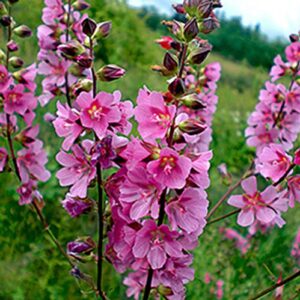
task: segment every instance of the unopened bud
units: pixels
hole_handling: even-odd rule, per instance
[[[80,67],[81,66],[83,68],[87,69],[91,67],[93,62],[93,60],[88,54],[84,53],[76,57],[76,61]]]
[[[184,36],[186,41],[189,42],[195,38],[198,34],[199,33],[199,29],[197,23],[196,18],[193,18],[185,24],[184,29]]]
[[[200,31],[205,34],[208,34],[216,29],[220,27],[220,24],[217,18],[215,17],[210,17],[204,20],[203,21],[200,26]]]
[[[183,4],[173,4],[172,6],[177,13],[181,14],[185,14],[186,12],[184,8]]]
[[[0,20],[0,24],[4,26],[5,27],[10,26],[12,22],[12,18],[11,17],[7,15],[3,15]]]
[[[125,74],[125,70],[120,67],[116,65],[108,65],[101,68],[101,69],[96,72],[97,76],[100,81],[104,81],[108,82],[116,80],[124,76]]]
[[[172,47],[172,42],[174,41],[172,37],[168,36],[164,36],[161,38],[156,40],[155,42],[159,44],[163,49],[170,50]]]
[[[5,52],[1,49],[0,50],[0,62],[2,62],[6,60],[6,56]]]
[[[8,12],[4,3],[2,2],[0,2],[0,16],[7,15]]]
[[[23,25],[16,27],[13,31],[13,33],[22,38],[30,37],[32,35],[32,31],[31,30],[28,26],[24,25]]]
[[[75,97],[80,96],[78,95],[82,92],[89,92],[91,91],[93,86],[93,82],[91,80],[87,79],[82,79],[77,82],[71,87],[72,93],[74,96]]]
[[[299,41],[299,35],[295,34],[291,34],[289,37],[291,42],[293,42],[291,43],[295,42]]]
[[[190,53],[189,58],[188,58],[190,63],[195,64],[201,64],[207,57],[211,51],[212,50],[212,46],[210,45],[206,45],[205,47],[201,47],[196,49]]]
[[[176,21],[175,19],[172,23],[172,33],[180,40],[184,39],[183,38],[184,32],[184,27],[185,27],[184,23]]]
[[[184,133],[186,133],[190,135],[196,135],[201,133],[204,132],[207,127],[207,125],[197,120],[193,119],[189,119],[187,120],[182,122],[178,124],[178,128]]]
[[[23,66],[24,65],[24,61],[20,58],[15,56],[13,58],[12,56],[9,60],[10,65],[14,68],[19,68]]]
[[[204,0],[202,1],[201,1],[198,7],[197,12],[197,16],[202,19],[205,18],[209,17],[213,9],[213,1],[211,0]]]
[[[79,42],[75,40],[73,40],[71,41],[66,43],[58,46],[58,50],[61,52],[62,56],[68,59],[72,59],[71,60],[85,52],[85,48]]]
[[[180,78],[175,78],[169,85],[168,90],[169,90],[171,94],[177,97],[183,95],[185,92],[185,86],[183,80]]]
[[[97,27],[97,23],[93,20],[89,18],[86,18],[82,23],[82,27],[83,33],[90,37],[94,34]]]
[[[12,40],[7,43],[7,47],[10,52],[14,52],[18,51],[19,47],[17,43],[14,41]]]
[[[90,7],[90,5],[84,1],[82,0],[79,0],[75,1],[72,5],[75,10],[81,11],[86,9]]]
[[[158,290],[159,294],[163,296],[163,298],[168,298],[165,296],[169,296],[173,295],[172,289],[168,287],[162,286],[164,285],[159,285]]]
[[[189,94],[180,99],[181,103],[185,106],[194,110],[200,110],[206,108],[205,102],[204,104],[197,96],[197,94]]]
[[[105,22],[99,23],[95,32],[93,36],[93,38],[98,39],[106,38],[110,34],[112,27],[112,23],[111,21],[107,21]]]
[[[223,6],[221,2],[219,1],[221,0],[213,0],[213,8],[222,8]]]
[[[169,71],[175,71],[178,66],[178,65],[176,61],[171,54],[167,52],[165,55],[163,64],[165,68]]]

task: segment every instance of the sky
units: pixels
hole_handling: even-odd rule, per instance
[[[297,33],[300,29],[300,0],[221,0],[223,7],[220,11],[224,11],[227,17],[236,16],[242,16],[243,22],[246,25],[250,25],[254,26],[259,23],[263,32],[274,38],[279,36],[288,37],[290,33]],[[149,5],[155,5],[161,12],[168,13],[172,12],[171,4],[176,2],[181,3],[184,1],[168,0],[128,0],[129,4],[134,6]]]

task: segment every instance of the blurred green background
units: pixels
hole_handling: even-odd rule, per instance
[[[209,200],[214,204],[226,190],[215,168],[221,163],[226,163],[235,181],[246,170],[253,154],[252,150],[245,146],[244,132],[247,117],[254,108],[260,90],[268,77],[268,70],[275,55],[283,52],[285,41],[270,41],[260,32],[259,27],[254,28],[244,27],[239,17],[228,20],[220,15],[222,28],[208,38],[214,46],[214,54],[209,57],[209,61],[219,61],[222,65],[222,78],[218,89],[219,103],[213,126],[214,131],[212,147],[214,154],[210,173],[212,184],[209,190]],[[77,282],[69,275],[70,269],[43,231],[33,212],[27,207],[19,207],[16,191],[16,178],[12,175],[0,174],[1,199],[0,206],[0,299],[8,300],[35,299],[94,299],[87,287]],[[196,271],[195,280],[187,286],[187,299],[195,300],[202,299],[207,300],[216,298],[212,291],[216,284],[204,285],[204,273],[210,272],[215,280],[220,279],[224,281],[224,300],[242,300],[254,295],[262,289],[273,284],[280,274],[284,277],[293,272],[297,265],[290,255],[293,240],[297,231],[300,214],[297,207],[284,215],[287,225],[282,229],[275,228],[266,235],[257,235],[251,242],[251,249],[243,256],[234,246],[233,242],[225,240],[219,231],[220,227],[231,227],[246,235],[246,230],[238,227],[234,217],[208,227],[200,238],[199,246],[195,252],[194,267]],[[159,23],[163,17],[154,8],[146,8],[139,10],[130,9],[124,1],[91,0],[90,16],[98,21],[112,20],[113,28],[111,36],[97,48],[97,65],[112,63],[120,65],[128,70],[125,78],[112,84],[102,84],[101,89],[109,91],[121,89],[124,99],[135,99],[139,88],[146,84],[151,89],[165,91],[167,86],[164,78],[152,72],[149,66],[162,63],[163,52],[153,41],[167,32]],[[83,216],[78,219],[71,219],[61,207],[60,203],[66,191],[59,186],[54,174],[58,167],[54,158],[60,147],[51,125],[43,121],[43,113],[56,111],[53,103],[44,108],[38,108],[38,119],[41,123],[41,138],[45,141],[49,159],[48,167],[53,174],[51,180],[40,188],[47,204],[44,210],[53,230],[63,245],[79,236],[89,235],[96,236],[96,215]],[[26,24],[36,31],[40,22],[43,0],[21,0],[14,8],[14,15],[17,22]],[[110,265],[105,263],[104,286],[110,299],[126,299],[125,288],[122,284],[123,276],[116,273]],[[34,37],[24,42],[21,53],[30,64],[35,58],[37,51],[37,42]],[[300,281],[294,281],[285,287],[284,299],[291,299],[300,287]],[[80,268],[95,275],[95,266],[90,264]],[[231,210],[225,204],[216,215],[221,215]],[[0,30],[0,37],[3,42],[4,33]],[[264,299],[274,299],[273,293]]]

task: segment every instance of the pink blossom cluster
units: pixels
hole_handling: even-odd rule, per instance
[[[0,65],[0,97],[3,102],[3,111],[0,115],[0,120],[1,134],[10,140],[8,149],[0,147],[0,173],[10,168],[6,165],[11,158],[11,167],[15,168],[16,173],[22,185],[17,190],[20,197],[19,205],[29,204],[35,201],[42,201],[42,197],[38,190],[38,181],[45,182],[50,178],[50,173],[46,170],[45,166],[48,160],[45,150],[43,148],[43,142],[37,138],[39,131],[39,126],[34,124],[35,114],[35,110],[37,106],[37,99],[35,95],[36,84],[35,79],[37,71],[35,64],[19,70],[15,72],[10,72],[4,65]],[[15,154],[12,146],[17,143],[19,151]]]
[[[80,43],[84,43],[86,36],[83,32],[81,23],[87,18],[86,14],[81,15],[80,11],[76,10],[74,6],[64,5],[63,0],[45,0],[45,7],[42,14],[42,20],[44,24],[38,27],[38,38],[40,50],[38,54],[39,63],[38,68],[38,72],[45,77],[42,83],[43,93],[39,97],[40,105],[45,105],[57,96],[68,93],[70,97],[74,97],[78,88],[78,79],[79,75],[87,75],[86,68],[90,66],[91,58],[83,46],[79,47]],[[67,53],[64,53],[65,46],[66,44],[70,46]],[[85,2],[81,9],[86,9],[88,6]],[[66,59],[72,57],[72,60]],[[70,39],[74,37],[74,41]]]
[[[298,151],[293,152],[294,144],[300,132],[300,87],[296,79],[300,74],[300,58],[298,54],[300,41],[293,41],[285,50],[287,62],[285,63],[279,55],[274,60],[275,65],[272,68],[270,74],[272,82],[268,81],[265,87],[261,92],[259,98],[260,102],[256,105],[256,109],[250,116],[248,120],[248,127],[245,132],[248,145],[256,148],[255,171],[267,179],[271,179],[274,184],[261,193],[257,190],[255,177],[245,179],[242,183],[242,187],[245,192],[243,195],[234,196],[230,197],[228,203],[240,209],[238,220],[238,224],[242,226],[251,226],[252,233],[261,228],[272,226],[276,224],[281,227],[285,223],[281,217],[281,212],[288,210],[288,204],[293,208],[295,200],[299,201],[298,193],[300,192],[297,179],[298,175],[293,176],[293,169],[298,163]],[[288,88],[282,83],[276,83],[276,81],[284,77],[290,77],[290,83]],[[287,179],[287,189],[281,184]],[[288,151],[292,152],[290,156]]]
[[[217,102],[216,83],[220,77],[220,65],[216,63],[206,65],[198,76],[192,66],[186,67],[186,61],[179,61],[189,44],[170,37],[165,37],[157,42],[165,49],[170,51],[165,55],[164,66],[155,66],[153,70],[161,72],[165,76],[173,76],[169,81],[168,93],[157,92],[144,88],[139,91],[134,112],[139,138],[134,136],[118,154],[121,168],[106,181],[106,190],[110,203],[113,225],[108,235],[109,242],[106,248],[106,257],[119,272],[123,273],[129,269],[133,271],[124,279],[124,284],[128,286],[127,295],[137,299],[145,287],[149,287],[154,294],[161,295],[168,299],[184,299],[185,295],[184,285],[195,277],[191,265],[194,257],[189,252],[195,248],[206,224],[208,205],[206,190],[210,184],[208,173],[212,152],[208,150],[211,137],[211,125]],[[195,38],[195,42],[201,50],[201,46]],[[174,20],[172,32],[176,25]]]
[[[195,94],[196,99],[204,106],[204,108],[196,111],[190,108],[186,107],[181,108],[183,112],[190,117],[200,121],[204,124],[207,128],[202,134],[196,135],[189,139],[190,147],[196,148],[196,150],[201,152],[209,150],[209,146],[212,139],[212,123],[213,117],[217,107],[218,100],[218,96],[216,95],[217,85],[216,83],[219,81],[221,74],[221,66],[218,62],[214,62],[208,64],[201,69],[201,73],[198,79],[196,79],[195,75],[191,74],[188,75],[185,82],[187,89],[191,89],[196,91]]]

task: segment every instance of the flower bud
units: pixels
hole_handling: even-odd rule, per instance
[[[200,31],[205,34],[208,34],[216,29],[220,27],[220,24],[218,20],[215,16],[211,17],[210,17],[204,20],[203,21],[200,26]]]
[[[83,20],[82,25],[82,29],[84,34],[85,34],[89,37],[91,37],[94,33],[97,27],[97,23],[93,20],[89,18],[85,18],[87,19]]]
[[[172,37],[168,36],[163,36],[161,39],[157,39],[155,42],[159,44],[162,48],[166,50],[169,50],[173,47],[171,46],[173,41],[174,41]]]
[[[93,241],[91,237],[81,237],[83,238],[78,238],[77,240],[70,242],[67,245],[67,254],[77,259],[81,260],[81,255],[88,255],[95,249],[96,245],[94,241]]]
[[[202,1],[201,1],[197,9],[197,16],[202,19],[209,17],[213,9],[213,1],[211,0],[204,0]]]
[[[185,14],[186,12],[184,8],[183,4],[173,4],[172,6],[177,13],[180,14]]]
[[[12,18],[11,17],[7,15],[3,15],[0,20],[0,24],[4,26],[5,27],[10,26],[12,22]]]
[[[80,67],[87,69],[91,67],[93,62],[93,60],[88,54],[84,53],[76,57],[76,61]]]
[[[212,50],[212,46],[208,44],[206,46],[198,48],[191,52],[188,59],[191,64],[201,64],[207,57],[211,51]]]
[[[169,85],[168,89],[172,95],[176,96],[180,96],[184,94],[185,92],[185,86],[183,80],[180,78],[175,78]]]
[[[96,73],[99,80],[102,81],[108,82],[116,80],[124,76],[125,74],[125,70],[116,65],[107,65],[98,70],[97,73]]]
[[[14,52],[18,51],[19,47],[17,43],[14,41],[12,40],[7,43],[7,47],[10,52]]]
[[[199,31],[197,23],[196,18],[193,18],[185,24],[184,29],[184,36],[186,41],[189,42],[195,38],[198,35]]]
[[[75,10],[82,11],[90,7],[90,5],[84,1],[82,0],[78,0],[76,1],[72,4],[72,5]]]
[[[7,15],[8,12],[4,3],[2,2],[0,2],[0,16]]]
[[[82,92],[90,92],[92,90],[93,84],[92,80],[86,79],[81,79],[73,85],[71,87],[71,91],[75,98]]]
[[[30,37],[32,35],[32,31],[31,30],[28,26],[24,25],[23,25],[16,27],[13,31],[13,33],[22,38]]]
[[[92,38],[99,39],[105,38],[110,34],[112,26],[112,22],[111,21],[107,21],[105,22],[99,23],[95,32]]]
[[[221,0],[213,0],[213,8],[222,8],[223,6],[220,1]]]
[[[178,66],[178,65],[176,61],[171,54],[167,52],[165,55],[163,64],[165,68],[169,71],[175,71]]]
[[[157,65],[153,65],[152,67],[151,65],[151,70],[159,73],[164,76],[170,76],[174,74],[174,72],[170,71],[163,66]]]
[[[16,3],[20,0],[8,0],[9,3],[12,4]]]
[[[62,56],[68,59],[72,59],[71,60],[85,52],[85,48],[77,41],[76,40],[72,40],[72,41],[62,44],[58,46],[58,50],[61,52]]]
[[[13,58],[12,56],[9,60],[10,65],[14,68],[19,68],[23,66],[24,65],[24,61],[20,58],[15,56]]]
[[[6,60],[6,56],[5,52],[1,49],[0,50],[0,62],[2,62]]]
[[[186,133],[190,135],[196,135],[201,133],[204,132],[207,127],[207,125],[197,120],[193,119],[189,119],[187,120],[182,122],[178,124],[178,128],[184,133]]]
[[[291,43],[299,41],[299,35],[296,34],[292,34],[289,36]]]
[[[198,99],[197,94],[189,94],[180,99],[181,103],[185,106],[192,109],[196,110],[200,110],[206,108],[206,105],[202,101]]]
[[[159,285],[158,288],[158,293],[164,297],[162,298],[167,298],[167,296],[172,296],[173,294],[172,289],[168,287],[162,286],[164,285]]]

